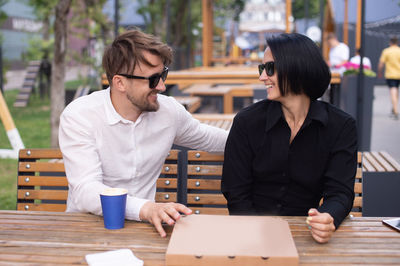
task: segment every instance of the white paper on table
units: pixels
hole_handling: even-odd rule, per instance
[[[115,265],[122,266],[143,266],[143,261],[139,259],[134,255],[130,249],[118,249],[120,250],[109,251],[100,253],[88,254],[85,256],[87,263],[91,266],[117,266]]]

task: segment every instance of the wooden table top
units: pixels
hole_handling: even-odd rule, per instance
[[[102,217],[90,214],[43,212],[7,211],[0,211],[0,264],[13,265],[19,263],[41,265],[47,265],[62,264],[66,265],[77,264],[86,264],[85,255],[93,253],[125,248],[131,249],[136,256],[144,261],[146,265],[164,265],[166,248],[172,231],[172,227],[165,228],[168,234],[167,238],[161,238],[152,226],[147,223],[131,221],[126,221],[125,228],[118,230],[104,230]],[[292,233],[300,259],[300,265],[321,264],[370,264],[381,265],[385,264],[400,265],[400,233],[399,233],[381,224],[381,218],[371,218],[365,217],[347,218],[328,244],[318,244],[312,239],[305,223],[305,217],[281,217],[289,222]]]
[[[199,67],[186,69],[175,71],[169,71],[165,84],[181,84],[179,85],[198,84],[210,83],[219,84],[260,84],[258,70],[256,66],[238,66],[234,67]],[[332,73],[331,84],[339,84],[341,81],[340,74],[336,73]]]

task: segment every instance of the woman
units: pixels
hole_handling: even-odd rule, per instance
[[[329,69],[322,57],[317,46],[307,37],[300,34],[282,34],[267,40],[267,48],[264,54],[263,64],[259,65],[260,80],[265,84],[268,95],[266,99],[244,109],[236,115],[226,144],[222,183],[222,191],[227,200],[230,214],[241,215],[277,215],[308,216],[306,221],[315,240],[321,243],[327,242],[352,208],[354,197],[354,183],[356,170],[357,136],[355,121],[351,116],[327,103],[317,100],[324,93],[330,82],[331,77]],[[319,206],[322,197],[324,202]]]

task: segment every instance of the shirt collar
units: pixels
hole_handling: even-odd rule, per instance
[[[312,120],[318,121],[325,126],[327,125],[328,121],[328,114],[326,108],[324,108],[323,103],[317,100],[315,100],[310,102],[310,108],[306,118],[303,126],[310,124]],[[268,105],[267,112],[266,131],[269,131],[279,120],[284,118],[282,110],[281,103],[276,101],[270,101],[272,102]]]
[[[115,109],[112,103],[111,98],[111,92],[110,87],[108,87],[105,92],[104,97],[106,118],[109,125],[113,125],[119,123],[119,122],[128,123],[133,123],[133,122],[123,118]]]
[[[312,120],[319,121],[322,125],[326,126],[328,122],[328,113],[324,105],[326,105],[322,102],[317,100],[311,101],[310,108],[306,118],[305,125],[308,125]]]

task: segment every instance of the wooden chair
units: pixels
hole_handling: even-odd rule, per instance
[[[222,167],[224,158],[224,154],[214,154],[202,151],[191,150],[193,151],[188,151],[187,178],[187,206],[192,209],[195,214],[221,214],[228,215],[227,202],[221,192],[221,185]]]
[[[62,158],[62,152],[58,149],[20,149],[19,155],[17,189],[17,210],[36,211],[65,211],[68,192],[68,183]],[[176,202],[177,198],[177,164],[180,151],[176,150],[172,150],[167,158],[162,170],[161,177],[157,182],[157,189],[161,191],[156,193],[156,201],[161,202]]]

